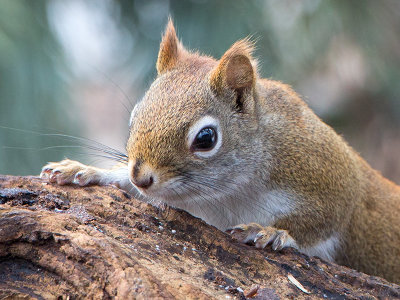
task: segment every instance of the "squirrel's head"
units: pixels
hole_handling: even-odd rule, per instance
[[[257,75],[256,64],[251,55],[253,49],[251,41],[245,40],[238,41],[217,61],[209,57],[190,52],[183,47],[176,35],[172,21],[169,21],[161,43],[156,67],[159,74],[140,103],[136,105],[132,112],[130,122],[130,134],[127,144],[130,180],[143,194],[182,208],[179,203],[191,200],[197,196],[201,199],[207,199],[207,195],[234,193],[248,177],[243,174],[251,171],[258,152],[254,135],[258,125],[257,116],[257,97],[256,93]]]

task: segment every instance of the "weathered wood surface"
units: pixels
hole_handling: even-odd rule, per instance
[[[350,269],[325,262],[317,258],[310,258],[291,249],[276,253],[268,249],[260,250],[235,242],[226,234],[184,212],[169,208],[158,209],[132,198],[122,191],[112,187],[93,187],[81,188],[69,186],[61,187],[44,183],[36,177],[22,177],[0,176],[0,299],[107,299],[111,298],[120,299],[214,299],[244,299],[253,285],[259,285],[251,299],[311,299],[318,298],[341,299],[389,299],[400,298],[400,286],[389,283],[382,279],[362,274]],[[290,273],[310,294],[302,291],[287,278]]]

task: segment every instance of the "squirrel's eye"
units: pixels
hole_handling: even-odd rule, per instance
[[[214,147],[217,142],[217,133],[215,129],[211,127],[207,127],[202,129],[197,133],[197,134],[192,144],[191,149],[193,151],[208,151],[214,148]]]

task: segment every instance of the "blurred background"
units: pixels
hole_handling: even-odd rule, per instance
[[[57,161],[66,157],[101,166],[114,164],[93,155],[93,151],[78,147],[81,141],[48,134],[65,134],[88,138],[123,151],[128,131],[129,112],[156,76],[155,65],[160,39],[169,15],[173,17],[178,34],[186,47],[219,58],[236,40],[250,35],[257,40],[256,56],[260,59],[260,75],[290,83],[294,88],[322,119],[336,129],[371,165],[396,182],[400,181],[400,0],[323,1],[319,0],[292,1],[288,0],[255,1],[159,0],[68,0],[31,1],[27,0],[1,0],[0,19],[0,174],[36,175],[47,161]]]

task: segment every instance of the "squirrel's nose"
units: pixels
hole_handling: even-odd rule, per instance
[[[143,161],[139,159],[136,159],[129,163],[130,173],[130,179],[133,185],[134,185],[139,188],[143,189],[147,189],[153,185],[154,181],[154,173],[151,167],[148,165]]]
[[[132,183],[138,187],[143,189],[147,189],[152,185],[154,181],[153,176],[149,175],[151,176],[146,176],[139,178],[132,178]]]

